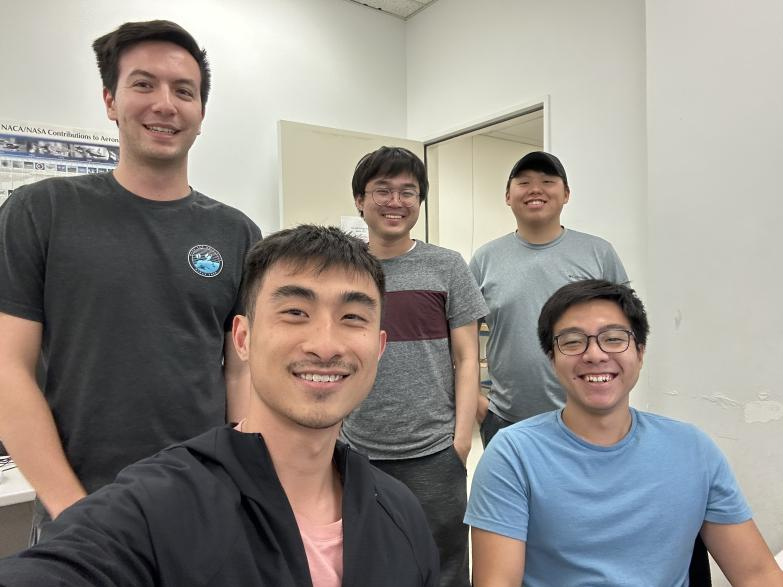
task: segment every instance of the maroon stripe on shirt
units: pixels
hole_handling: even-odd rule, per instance
[[[408,290],[404,291],[386,292],[384,299],[384,307],[381,327],[387,332],[387,338],[388,342],[427,340],[448,338],[449,330],[446,310],[447,292],[440,291]]]

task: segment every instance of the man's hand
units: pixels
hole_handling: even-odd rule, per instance
[[[87,493],[74,473],[65,456],[51,411],[36,382],[35,369],[40,353],[43,328],[42,323],[0,313],[0,434],[7,449],[21,471],[36,491],[37,495],[53,518]]]
[[[487,397],[482,393],[480,393],[478,398],[476,416],[476,420],[479,425],[482,424],[487,415],[488,411],[489,401]]]
[[[454,448],[461,460],[464,466],[467,464],[467,460],[471,447],[472,443],[470,439],[467,443],[463,441],[461,442],[455,439],[454,444]]]

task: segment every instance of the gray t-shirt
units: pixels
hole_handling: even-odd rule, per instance
[[[621,263],[611,244],[601,238],[564,228],[559,238],[545,244],[531,244],[512,233],[492,241],[478,249],[469,265],[488,305],[489,312],[485,319],[490,330],[487,348],[487,359],[491,385],[489,396],[491,411],[507,420],[514,422],[564,406],[565,394],[540,346],[537,335],[538,316],[543,305],[556,290],[570,282],[589,278],[609,280],[618,283],[626,283],[628,279]]]
[[[68,460],[89,492],[113,480],[120,469],[177,441],[184,440],[225,422],[225,384],[222,371],[223,345],[234,314],[238,312],[238,295],[244,258],[249,247],[261,237],[258,227],[241,212],[194,191],[183,199],[161,202],[141,198],[122,188],[110,173],[50,179],[16,189],[0,209],[0,311],[43,324],[42,361],[45,370],[44,393],[54,417]]]
[[[382,260],[387,290],[384,300],[382,327],[387,333],[387,347],[379,363],[375,385],[366,399],[345,419],[342,430],[343,437],[352,447],[373,459],[404,459],[422,457],[447,448],[453,441],[455,421],[454,372],[450,349],[450,331],[486,316],[487,308],[466,263],[458,253],[426,243],[417,241],[413,250],[394,258]]]

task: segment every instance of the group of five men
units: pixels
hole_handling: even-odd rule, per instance
[[[40,502],[30,549],[0,563],[0,585],[469,585],[467,525],[473,526],[474,585],[685,585],[693,540],[699,532],[729,577],[738,584],[783,584],[726,463],[714,445],[693,427],[632,410],[627,399],[641,368],[648,330],[646,315],[611,245],[600,239],[561,227],[560,214],[571,193],[565,171],[557,157],[538,151],[521,158],[509,175],[505,198],[517,221],[517,231],[479,248],[469,266],[457,253],[410,238],[428,189],[425,165],[405,148],[383,147],[360,160],[352,182],[353,202],[369,228],[369,247],[333,228],[302,226],[265,237],[245,215],[191,189],[187,180],[187,153],[199,133],[211,81],[205,53],[183,28],[166,21],[127,24],[95,41],[107,115],[119,126],[121,160],[112,174],[48,180],[17,190],[0,211],[0,436],[34,487]],[[465,468],[475,418],[479,418],[485,451],[468,505]],[[478,328],[481,319],[490,327],[488,358],[492,383],[489,399],[478,394]],[[44,373],[41,390],[35,376],[40,355]]]

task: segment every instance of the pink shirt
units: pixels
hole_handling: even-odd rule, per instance
[[[296,520],[300,531],[308,561],[313,587],[338,587],[342,586],[343,566],[343,532],[342,519],[327,525],[315,525],[297,516]]]
[[[341,587],[343,572],[343,532],[342,519],[328,525],[315,525],[302,518],[295,516],[303,542],[308,562],[313,587]],[[234,428],[241,433],[246,419],[242,419]]]

